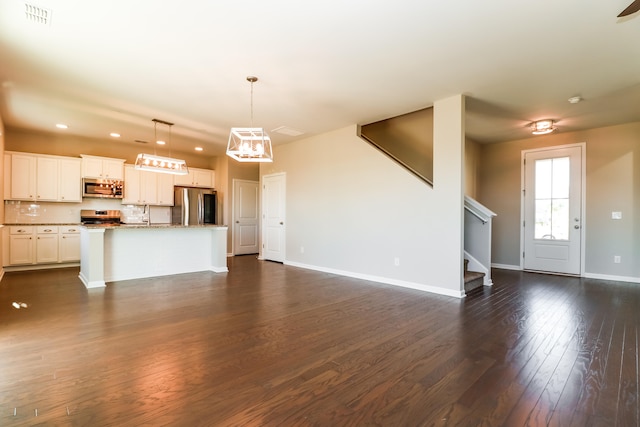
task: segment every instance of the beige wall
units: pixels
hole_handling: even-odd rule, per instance
[[[254,181],[259,181],[259,164],[255,163],[246,163],[238,162],[226,156],[220,156],[216,164],[216,177],[221,176],[220,180],[216,184],[219,193],[222,192],[222,197],[219,196],[219,201],[223,215],[223,224],[228,225],[227,242],[227,249],[229,254],[233,254],[233,208],[232,204],[233,200],[233,180],[236,179]]]
[[[477,198],[477,190],[478,168],[480,152],[480,145],[473,140],[466,138],[465,143],[465,195],[475,199]]]
[[[478,200],[497,213],[493,226],[493,263],[516,266],[520,266],[520,246],[521,150],[585,142],[586,146],[586,211],[584,215],[584,224],[586,236],[585,247],[585,270],[587,274],[640,279],[640,122],[577,132],[560,133],[510,142],[480,145]],[[622,211],[623,220],[611,220],[611,211]],[[614,254],[622,257],[621,264],[613,264]]]
[[[460,295],[462,287],[463,154],[463,98],[456,97],[435,103],[434,150],[434,187],[430,186],[357,136],[356,125],[273,148],[275,160],[272,164],[261,164],[261,176],[286,172],[286,246],[285,263],[392,283],[452,295]],[[395,258],[399,258],[399,266],[394,265]]]

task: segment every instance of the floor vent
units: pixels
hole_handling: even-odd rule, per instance
[[[50,25],[51,21],[52,14],[52,10],[40,7],[29,3],[25,3],[25,16],[27,21],[43,25]]]

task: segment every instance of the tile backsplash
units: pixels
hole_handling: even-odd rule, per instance
[[[126,205],[122,205],[120,200],[96,199],[85,198],[82,203],[52,203],[40,202],[40,203],[20,201],[5,201],[5,224],[38,224],[42,223],[51,224],[73,224],[80,223],[80,212],[82,209],[99,210],[121,210],[131,208]],[[168,223],[171,221],[170,216],[170,208],[166,207],[151,207],[151,214],[150,218],[152,223]]]

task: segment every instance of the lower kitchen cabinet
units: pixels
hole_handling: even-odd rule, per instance
[[[4,266],[21,266],[39,264],[52,264],[80,262],[80,228],[76,226],[50,226],[9,226],[3,235],[5,251],[6,251],[3,262]]]
[[[35,238],[34,227],[30,226],[13,227],[9,227],[9,265],[33,264],[35,257]]]
[[[68,227],[70,226],[60,227],[59,240],[59,262],[78,262],[80,259],[80,229],[76,226]]]
[[[36,255],[35,262],[36,264],[51,263],[56,263],[59,261],[58,256],[58,226],[38,226],[36,229]]]

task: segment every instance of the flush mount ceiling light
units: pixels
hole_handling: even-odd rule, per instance
[[[251,84],[251,127],[235,128],[231,128],[226,154],[239,162],[273,162],[272,146],[270,137],[263,128],[253,128],[253,83],[257,82],[259,78],[252,76],[248,76],[247,79]]]
[[[146,154],[142,153],[137,156],[135,164],[135,169],[142,170],[179,175],[188,175],[188,169],[185,160],[177,159],[169,157],[162,157],[155,154]],[[154,138],[157,142],[157,125],[161,124],[169,126],[169,142],[171,139],[171,129],[172,123],[157,119],[151,119],[154,123]]]
[[[540,135],[547,134],[552,132],[556,129],[554,125],[554,121],[550,119],[536,121],[531,124],[531,128],[532,134],[536,135]]]

